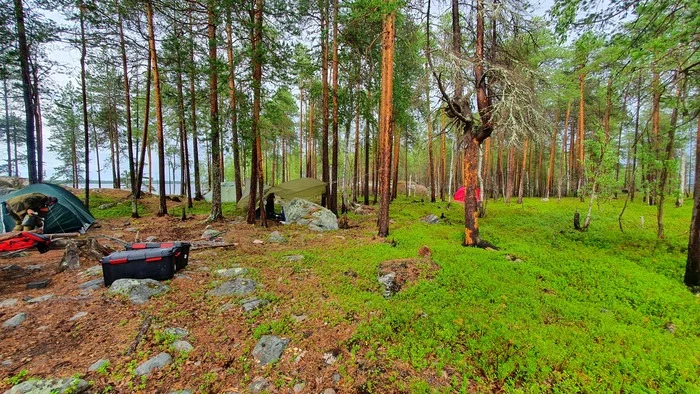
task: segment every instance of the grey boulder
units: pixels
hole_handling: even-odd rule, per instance
[[[7,394],[77,394],[84,393],[89,389],[90,385],[87,381],[75,378],[66,378],[63,379],[29,380],[16,385],[4,393]]]
[[[329,210],[321,206],[302,199],[295,198],[288,202],[284,200],[282,204],[285,214],[285,222],[290,224],[294,223],[305,226],[314,231],[324,231],[337,230],[338,226],[337,217]]]
[[[246,312],[250,312],[252,311],[260,308],[269,303],[268,302],[268,301],[263,299],[255,298],[250,298],[248,299],[242,300],[241,303],[243,308]]]
[[[14,316],[3,323],[2,326],[5,328],[14,328],[22,324],[27,318],[27,314],[25,313],[19,313]]]
[[[163,352],[143,363],[136,368],[135,373],[138,376],[148,376],[153,371],[164,367],[168,365],[172,362],[172,357],[167,353]]]
[[[254,348],[252,354],[253,356],[260,366],[263,366],[277,361],[280,357],[289,343],[289,339],[285,339],[271,335],[263,335]]]
[[[152,279],[119,279],[113,282],[109,290],[109,294],[120,294],[126,296],[135,304],[142,304],[148,301],[152,297],[166,292],[170,289],[168,286]]]

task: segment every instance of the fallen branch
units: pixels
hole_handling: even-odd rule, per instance
[[[148,314],[144,320],[134,341],[129,348],[126,353],[127,356],[132,354],[136,349],[140,343],[150,327],[152,319],[152,315]]]
[[[118,243],[124,246],[130,245],[129,244],[129,242],[127,242],[118,238],[113,237],[104,235],[100,235],[93,238],[96,238],[94,239],[104,238]]]
[[[202,250],[216,248],[234,247],[236,245],[233,243],[215,243],[217,244],[197,245],[193,245],[189,251]]]

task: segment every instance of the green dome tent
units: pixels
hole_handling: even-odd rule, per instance
[[[83,203],[74,195],[69,191],[60,186],[53,184],[45,183],[41,184],[34,184],[8,194],[0,196],[0,202],[3,203],[0,212],[2,216],[2,233],[11,231],[16,224],[8,212],[4,202],[13,197],[30,193],[41,193],[48,196],[54,196],[58,198],[58,202],[49,208],[49,212],[44,221],[44,233],[47,234],[73,232],[77,231],[84,232],[95,220]]]
[[[290,200],[294,198],[308,199],[322,194],[326,189],[326,183],[313,178],[298,178],[300,179],[291,180],[275,186],[270,186],[264,185],[263,199],[272,193],[284,200]],[[247,183],[241,199],[237,204],[238,209],[246,209],[249,203],[249,188]]]

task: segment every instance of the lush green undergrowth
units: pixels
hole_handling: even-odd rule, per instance
[[[614,200],[595,205],[589,231],[573,230],[573,215],[577,209],[584,218],[588,204],[575,199],[553,200],[526,199],[524,205],[490,202],[480,225],[482,237],[501,248],[497,251],[462,247],[464,209],[460,204],[427,203],[399,197],[391,206],[390,242],[368,242],[376,233],[375,226],[368,226],[364,236],[291,251],[305,255],[306,259],[293,263],[294,272],[312,274],[319,286],[307,286],[285,302],[296,312],[310,311],[327,322],[329,328],[349,323],[357,328],[345,345],[352,357],[341,362],[346,365],[381,365],[368,371],[370,380],[362,386],[368,391],[449,392],[488,392],[496,390],[531,393],[665,392],[700,393],[700,300],[682,284],[691,212],[690,203],[681,208],[667,207],[665,221],[666,239],[656,238],[656,208],[630,202],[623,217],[621,232],[618,218],[625,200]],[[376,278],[381,261],[417,256],[419,247],[429,246],[433,259],[440,267],[434,278],[409,286],[388,300],[383,298]],[[301,335],[289,330],[288,318],[272,318],[257,328],[255,334]],[[266,256],[238,256],[235,262],[245,264],[263,261],[270,268],[290,266],[279,257],[291,253],[287,250]],[[430,225],[420,219],[428,214],[445,215],[440,224]],[[232,204],[223,204],[226,217],[243,216]],[[210,205],[198,201],[191,213],[207,214]],[[350,222],[374,221],[374,217],[350,216]],[[318,234],[296,233],[317,240]],[[406,364],[417,373],[405,375]],[[343,231],[325,237],[343,237]],[[343,376],[352,381],[351,372]]]
[[[628,205],[623,220],[624,233],[619,230],[618,217],[624,201],[614,200],[594,207],[592,224],[587,232],[573,231],[573,214],[577,209],[584,215],[588,205],[573,199],[543,201],[526,198],[524,205],[489,202],[487,217],[481,220],[481,236],[500,247],[500,252],[461,247],[463,206],[398,200],[392,204],[390,243],[349,242],[341,247],[299,251],[311,257],[301,265],[321,275],[332,300],[328,318],[360,317],[361,324],[348,345],[353,353],[385,363],[407,362],[418,371],[451,378],[450,387],[435,387],[419,377],[408,382],[395,375],[397,388],[413,392],[432,391],[504,390],[511,392],[700,392],[700,300],[682,284],[691,207],[666,209],[666,240],[656,239],[656,209],[639,203]],[[376,282],[378,264],[387,259],[414,257],[421,246],[428,245],[441,268],[435,279],[423,281],[386,300],[381,297]],[[447,217],[442,223],[433,226],[419,219],[430,213]],[[341,274],[350,270],[358,273],[359,281]]]

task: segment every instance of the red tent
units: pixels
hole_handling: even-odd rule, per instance
[[[462,202],[464,202],[465,196],[466,191],[464,186],[462,186],[456,191],[453,197],[455,201]],[[481,201],[481,193],[480,188],[476,188],[476,195],[477,201]]]

